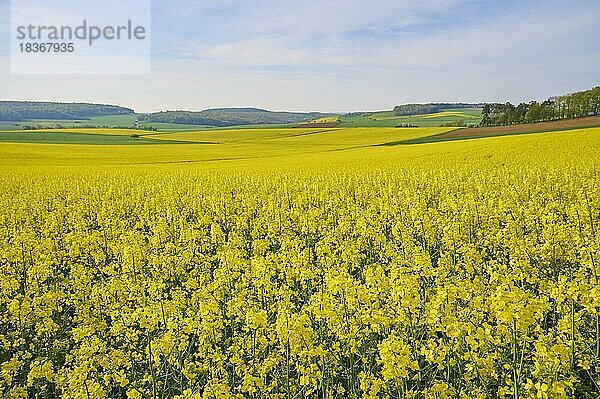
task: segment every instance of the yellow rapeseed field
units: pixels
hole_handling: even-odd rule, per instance
[[[416,145],[372,146],[392,139],[373,140],[378,131],[372,129],[361,142],[360,131],[334,131],[335,141],[325,133],[264,141],[212,139],[220,144],[102,146],[0,143],[0,396],[8,398],[255,398],[475,398],[598,398],[600,378],[600,128],[572,131]]]

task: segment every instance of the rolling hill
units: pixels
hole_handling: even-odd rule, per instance
[[[324,113],[314,112],[309,113],[269,111],[264,109],[256,108],[215,108],[197,112],[193,111],[164,111],[140,116],[139,120],[148,123],[166,123],[196,125],[202,125],[222,127],[242,125],[277,124],[289,124],[312,120],[327,117],[333,115]]]
[[[60,120],[70,120],[85,119],[97,116],[122,115],[129,115],[134,113],[133,109],[113,105],[82,103],[35,102],[29,101],[0,101],[0,121],[8,121],[19,122],[39,119]]]

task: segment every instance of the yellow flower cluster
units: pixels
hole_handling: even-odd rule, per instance
[[[516,164],[492,168],[432,166],[429,170],[390,168],[347,172],[332,170],[290,172],[256,171],[216,173],[198,170],[51,173],[2,176],[0,216],[0,396],[10,398],[254,398],[593,398],[598,397],[600,378],[600,175],[595,164],[568,169]]]

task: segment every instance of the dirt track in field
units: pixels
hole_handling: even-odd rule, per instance
[[[564,130],[580,128],[600,126],[600,116],[565,120],[525,124],[488,127],[466,128],[459,129],[437,136],[440,139],[464,138],[473,137],[480,137],[501,135],[525,133],[543,132],[557,130]]]

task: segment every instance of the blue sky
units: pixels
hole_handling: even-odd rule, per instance
[[[152,73],[141,75],[25,75],[10,73],[8,53],[9,23],[9,0],[0,0],[0,99],[9,99],[104,102],[125,105],[144,112],[165,109],[198,109],[223,106],[255,106],[280,110],[298,110],[347,111],[389,109],[397,104],[409,102],[482,101],[524,101],[584,89],[600,84],[600,34],[597,27],[600,20],[600,2],[596,0],[566,1],[549,0],[495,1],[458,0],[390,1],[281,0],[277,1],[197,0],[152,1]]]

